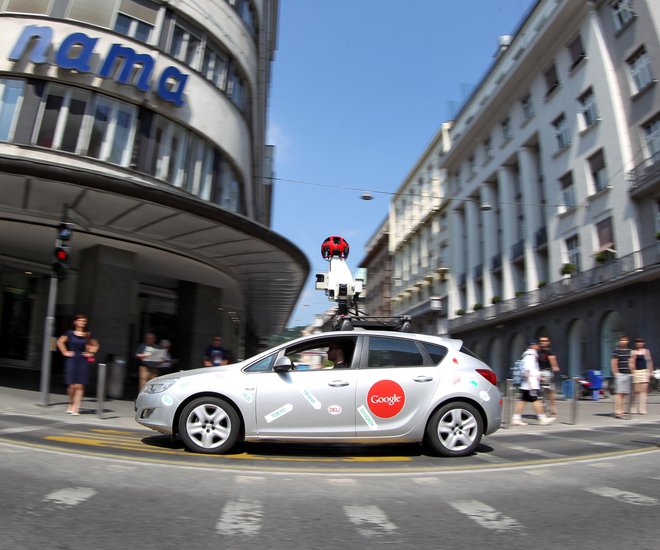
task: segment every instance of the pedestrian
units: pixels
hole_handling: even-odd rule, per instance
[[[538,359],[541,376],[541,385],[545,397],[546,395],[550,406],[550,416],[557,417],[557,411],[555,385],[555,378],[560,371],[555,354],[551,348],[551,343],[550,338],[546,336],[542,336],[539,340],[540,347],[539,352]]]
[[[161,373],[164,373],[170,370],[179,360],[172,358],[170,352],[171,347],[171,343],[168,339],[164,339],[159,342],[158,347],[160,348],[162,355],[162,362],[159,367]]]
[[[622,333],[619,338],[617,347],[612,351],[611,362],[611,369],[615,379],[614,414],[615,418],[623,418],[623,396],[630,393],[630,362],[632,350],[629,347],[629,337]]]
[[[531,403],[538,418],[539,424],[544,425],[552,423],[555,419],[554,417],[547,417],[544,412],[543,407],[538,398],[540,387],[540,373],[538,359],[538,352],[540,348],[538,341],[531,341],[522,356],[522,381],[520,387],[521,397],[516,406],[512,419],[511,424],[515,426],[519,426],[526,425],[521,416],[526,404]]]
[[[653,370],[653,364],[650,352],[645,346],[645,342],[643,338],[635,338],[635,347],[631,353],[630,364],[633,371],[633,398],[631,401],[631,414],[634,401],[637,402],[637,413],[641,415],[646,414],[646,407],[649,383]]]
[[[94,362],[94,357],[100,347],[98,341],[94,339],[87,328],[88,320],[87,316],[83,314],[76,314],[73,319],[73,328],[68,330],[57,339],[57,347],[65,358],[65,381],[69,403],[65,413],[73,415],[79,415],[81,403],[84,395],[84,388],[89,378],[89,364]]]
[[[156,335],[152,332],[145,333],[144,342],[138,346],[135,357],[139,360],[139,391],[143,388],[145,384],[156,377],[160,374],[159,368],[163,362],[163,355],[157,343]]]
[[[223,340],[221,336],[214,336],[210,345],[206,348],[203,359],[203,363],[205,367],[225,365],[229,363],[229,352],[222,345]]]

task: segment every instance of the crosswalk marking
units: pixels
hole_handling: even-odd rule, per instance
[[[326,480],[329,485],[338,486],[354,486],[358,483],[355,479],[347,478],[330,478]]]
[[[448,502],[451,506],[460,512],[468,516],[481,526],[487,529],[503,532],[513,531],[522,529],[522,525],[516,520],[500,512],[488,505],[477,500],[461,500],[459,501]]]
[[[551,452],[524,446],[518,445],[513,445],[509,444],[508,447],[514,450],[531,454],[539,456],[546,458],[564,458],[566,455]]]
[[[237,484],[247,484],[249,485],[262,483],[266,481],[266,478],[262,476],[252,476],[238,475],[233,478]]]
[[[68,506],[74,506],[86,501],[96,494],[95,489],[84,487],[70,487],[72,488],[67,488],[56,491],[45,496],[43,500],[52,502]]]
[[[26,433],[40,429],[40,426],[32,426],[30,427],[12,427],[0,429],[0,434]]]
[[[231,535],[254,536],[260,532],[263,515],[262,505],[259,501],[234,500],[226,503],[223,509],[221,516],[217,522],[216,527],[216,533],[223,535]]]
[[[365,505],[361,506],[343,506],[344,511],[349,520],[355,525],[359,533],[367,538],[380,537],[385,535],[389,535],[397,531],[397,526],[389,520],[387,516],[379,507],[371,505]]]
[[[612,487],[596,487],[592,488],[585,488],[584,490],[593,494],[609,498],[612,498],[618,501],[629,504],[643,506],[656,506],[660,504],[658,500],[652,497],[632,492],[620,490]]]

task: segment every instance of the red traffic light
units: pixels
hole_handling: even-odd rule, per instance
[[[60,262],[66,262],[69,258],[69,252],[67,248],[61,247],[57,247],[54,252],[55,258]]]

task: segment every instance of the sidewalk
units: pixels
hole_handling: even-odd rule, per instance
[[[43,405],[43,396],[39,389],[38,373],[25,374],[17,372],[8,374],[4,368],[0,382],[0,412],[39,416],[68,422],[98,424],[108,427],[129,428],[149,430],[139,425],[134,419],[134,396],[127,391],[127,399],[110,399],[106,397],[102,411],[98,411],[98,403],[93,392],[85,396],[81,409],[81,414],[75,417],[65,414],[68,399],[64,386],[55,379],[51,385],[51,391],[48,396],[48,405]],[[647,415],[633,415],[620,420],[613,417],[613,397],[609,396],[604,399],[597,401],[582,399],[577,402],[577,422],[571,425],[573,401],[558,399],[558,417],[554,423],[546,426],[539,426],[529,404],[523,414],[523,419],[529,425],[509,427],[502,421],[507,433],[580,428],[597,428],[611,426],[619,426],[647,421],[660,420],[660,394],[656,393],[648,395]]]

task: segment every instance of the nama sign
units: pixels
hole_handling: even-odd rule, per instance
[[[102,78],[114,80],[122,84],[131,84],[146,93],[152,89],[152,75],[154,60],[150,55],[137,53],[132,48],[113,43],[97,69],[92,66],[92,59],[98,38],[93,38],[81,32],[75,32],[64,38],[55,54],[54,62],[58,67],[85,73],[94,73]],[[34,64],[50,63],[49,52],[53,39],[53,29],[47,26],[30,25],[25,27],[9,56],[9,60],[18,62],[28,51],[29,59]],[[179,106],[183,105],[183,94],[188,75],[181,73],[175,66],[168,66],[161,72],[155,87],[157,94],[164,100]]]

